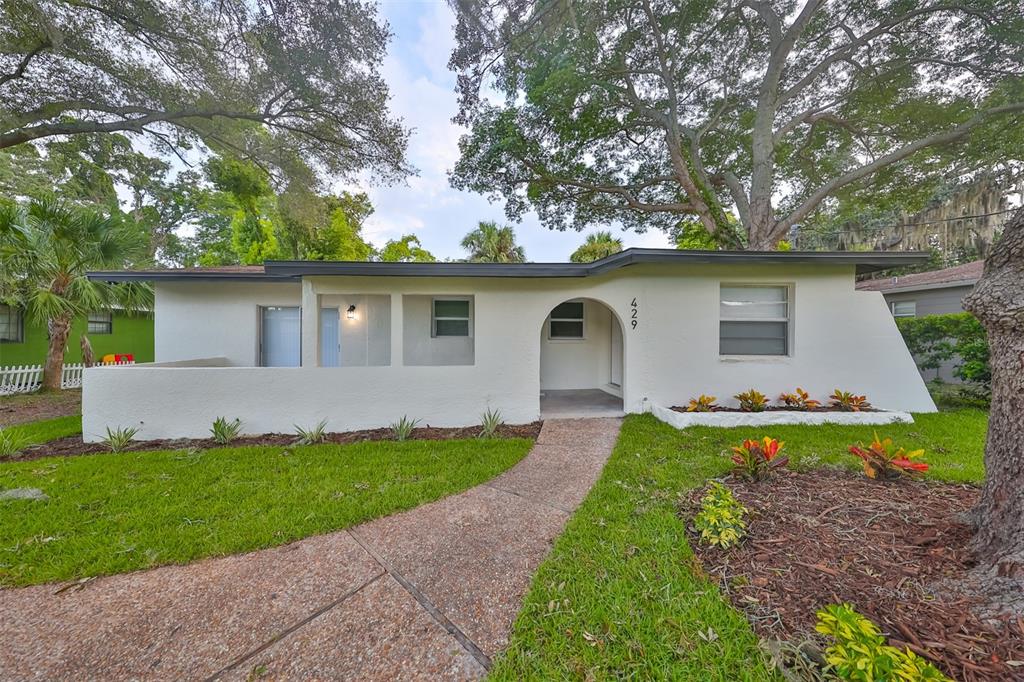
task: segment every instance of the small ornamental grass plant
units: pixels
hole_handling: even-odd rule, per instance
[[[776,469],[786,467],[789,461],[787,456],[779,454],[785,443],[767,436],[760,440],[745,439],[741,445],[732,447],[733,454],[732,459],[734,465],[733,474],[741,478],[753,481],[760,481],[769,477]]]
[[[735,545],[746,535],[745,517],[748,511],[735,497],[727,487],[717,482],[712,482],[701,500],[701,509],[693,519],[694,527],[700,534],[700,543],[725,549]]]
[[[236,439],[239,435],[242,425],[240,419],[235,419],[229,422],[226,417],[221,416],[214,421],[211,430],[212,438],[217,444],[225,445]]]
[[[804,411],[812,411],[821,407],[820,401],[814,400],[809,398],[809,393],[800,387],[797,387],[794,393],[783,393],[779,396],[778,401],[790,409]]]
[[[106,435],[103,442],[112,453],[117,453],[122,451],[128,447],[138,433],[138,429],[133,427],[118,427],[114,430],[107,426],[106,431]]]
[[[695,398],[691,399],[686,409],[689,412],[709,412],[716,408],[716,397],[702,394]]]
[[[498,428],[504,423],[499,410],[488,408],[481,416],[481,430],[479,434],[479,438],[494,438]]]
[[[403,415],[399,420],[391,424],[390,428],[396,441],[404,441],[408,439],[419,422],[419,419],[410,419],[407,415]]]
[[[733,396],[739,403],[740,410],[747,412],[763,412],[767,407],[769,402],[767,397],[762,393],[752,388],[747,391],[737,394]]]
[[[863,469],[868,478],[880,480],[893,480],[905,475],[913,477],[920,476],[929,469],[928,464],[920,460],[924,453],[923,449],[908,451],[901,447],[896,448],[891,438],[880,439],[876,431],[874,439],[866,449],[861,443],[849,446],[849,452],[862,460]]]
[[[316,426],[307,429],[294,424],[296,435],[295,445],[312,445],[324,443],[326,440],[326,434],[327,420],[321,420]]]
[[[902,650],[887,644],[876,624],[854,610],[850,604],[828,605],[817,613],[818,620],[816,631],[834,640],[825,649],[825,656],[830,672],[840,679],[852,682],[873,682],[890,681],[909,682],[952,681],[929,662],[913,653],[910,649]]]
[[[19,453],[22,449],[28,445],[28,439],[23,436],[18,430],[6,429],[0,428],[0,456],[13,457]]]
[[[837,410],[851,412],[857,412],[871,408],[871,404],[867,400],[866,396],[860,394],[859,396],[847,391],[841,391],[837,387],[830,396],[830,407]]]

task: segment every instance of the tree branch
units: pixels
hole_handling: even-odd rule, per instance
[[[24,56],[13,72],[0,75],[0,87],[8,82],[22,77],[26,69],[32,60],[41,52],[52,47],[52,43],[48,40],[44,40],[31,51]]]

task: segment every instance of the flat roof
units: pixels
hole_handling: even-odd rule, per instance
[[[308,276],[463,277],[516,278],[548,278],[597,276],[634,264],[787,264],[854,265],[858,274],[928,262],[929,254],[921,252],[846,252],[770,251],[707,251],[631,248],[590,263],[474,263],[470,262],[404,263],[336,261],[268,261],[262,266],[237,266],[198,268],[103,271],[89,272],[90,279],[114,282],[135,281],[280,281],[296,280]]]

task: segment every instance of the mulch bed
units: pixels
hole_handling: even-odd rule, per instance
[[[23,394],[0,397],[0,427],[4,427],[24,423],[78,414],[81,412],[81,389],[65,389],[58,393],[43,393]]]
[[[910,481],[880,483],[850,472],[821,469],[808,473],[784,472],[767,482],[729,481],[728,486],[749,511],[747,540],[726,551],[700,545],[691,530],[692,545],[703,566],[737,608],[746,613],[756,632],[763,638],[798,642],[815,638],[816,611],[827,604],[847,602],[878,624],[893,646],[912,648],[955,679],[968,681],[1024,679],[1024,631],[1024,620],[1013,617],[984,621],[972,609],[982,601],[961,586],[949,587],[973,566],[966,546],[972,532],[957,516],[975,504],[979,493],[974,486]],[[680,510],[688,523],[697,509],[703,490],[693,491]]]
[[[292,434],[265,434],[258,436],[245,436],[237,438],[226,445],[216,443],[211,439],[171,439],[134,441],[121,452],[185,449],[192,448],[205,449],[223,447],[265,446],[282,446],[295,444],[296,436]],[[25,461],[54,456],[76,456],[110,452],[104,443],[84,443],[80,435],[55,440],[27,448],[16,456],[0,457],[0,461]],[[444,440],[476,438],[480,433],[481,427],[442,428],[426,426],[414,429],[409,440]],[[391,429],[381,428],[369,430],[327,433],[325,444],[349,444],[368,441],[394,440]],[[497,428],[496,438],[519,438],[536,439],[543,423],[538,421],[532,423],[517,425],[503,424]]]
[[[775,412],[779,411],[794,412],[852,412],[852,411],[830,406],[823,406],[813,409],[801,410],[784,405],[766,406],[761,412]],[[747,413],[756,413],[755,411],[743,410],[737,407],[731,407],[715,406],[705,412]],[[677,412],[686,413],[690,413],[686,406],[672,406],[670,409]],[[859,412],[876,412],[881,411],[874,408],[859,408]]]

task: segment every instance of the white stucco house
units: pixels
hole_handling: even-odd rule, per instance
[[[240,418],[246,433],[285,432],[323,420],[335,431],[386,426],[404,415],[434,426],[476,425],[485,408],[498,409],[508,423],[526,423],[561,409],[630,412],[682,404],[700,393],[717,395],[724,404],[732,394],[754,387],[772,397],[800,385],[819,398],[838,388],[867,395],[874,405],[891,410],[934,411],[934,406],[880,292],[855,290],[855,274],[921,262],[926,256],[907,253],[694,251],[630,249],[590,264],[543,264],[268,262],[263,266],[90,273],[93,280],[153,282],[155,290],[155,362],[125,367],[96,367],[84,373],[83,431],[87,440],[98,439],[107,427],[136,426],[139,438],[206,437],[215,417]]]

